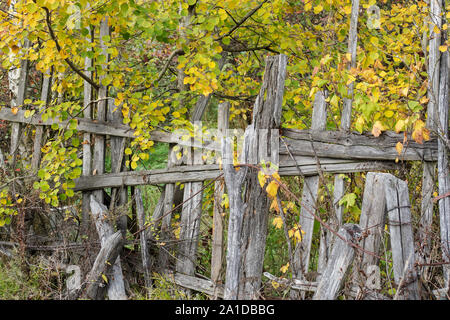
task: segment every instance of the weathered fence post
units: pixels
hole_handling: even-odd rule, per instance
[[[319,175],[314,175],[316,176],[304,177],[304,180],[302,194],[302,201],[300,211],[299,225],[304,232],[301,242],[297,243],[294,250],[294,259],[295,265],[292,266],[293,272],[293,277],[299,279],[304,280],[304,275],[308,272],[309,266],[311,246],[315,219],[310,213],[311,209],[316,213],[316,204],[319,187]],[[315,96],[312,119],[311,130],[320,131],[326,129],[327,110],[326,95],[327,93],[323,91],[318,91]],[[298,291],[291,291],[291,298],[298,298]]]
[[[112,225],[108,220],[110,217],[108,210],[105,206],[96,200],[94,195],[91,195],[91,201],[90,203],[92,216],[94,217],[95,223],[100,240],[101,240],[102,248],[107,245],[108,240],[114,233],[114,229]],[[112,265],[111,275],[106,275],[108,280],[108,296],[110,300],[126,300],[127,298],[125,291],[124,281],[120,259],[121,248],[116,248],[114,245],[114,251],[119,250],[115,260],[109,261]],[[120,239],[122,239],[120,232],[119,234]]]
[[[359,289],[363,288],[367,281],[366,272],[367,268],[372,265],[378,265],[379,260],[377,257],[380,250],[380,245],[384,230],[386,215],[385,184],[382,174],[369,172],[366,176],[360,220],[359,226],[362,230],[363,236],[360,245],[364,250],[374,254],[368,254],[361,251],[361,260],[354,263],[354,270],[353,274],[355,283],[353,284]]]
[[[145,284],[148,293],[150,293],[152,284],[151,279],[150,259],[148,250],[147,241],[147,234],[144,229],[145,225],[145,213],[143,204],[142,199],[142,195],[140,190],[137,186],[135,189],[134,195],[136,203],[136,212],[139,230],[143,230],[139,235],[141,247],[140,249],[141,253],[142,263],[144,271],[144,276]]]
[[[223,208],[221,204],[225,187],[222,181],[216,181],[214,188],[214,200],[213,223],[212,245],[211,268],[211,280],[216,284],[220,279],[220,273],[222,269],[223,259]],[[221,103],[218,107],[218,131],[219,135],[225,136],[226,131],[229,127],[229,103]]]
[[[345,224],[339,229],[338,233],[341,237],[336,237],[327,265],[322,275],[316,291],[313,297],[313,300],[331,300],[335,299],[341,287],[348,269],[353,260],[355,248],[351,245],[358,242],[361,234],[361,230],[359,226],[354,224]]]
[[[92,174],[92,154],[91,135],[88,131],[83,134],[83,151],[82,176],[88,176]],[[90,196],[91,192],[87,191],[82,191],[82,217],[80,229],[81,236],[87,236],[90,219]],[[86,119],[92,119],[92,85],[87,81],[83,79],[83,117]],[[92,66],[92,59],[86,55],[85,60],[84,72],[87,77],[91,79],[92,77],[92,71],[90,71]],[[89,26],[87,29],[89,33],[86,39],[90,43],[92,43],[91,33],[91,29]]]
[[[429,48],[427,65],[428,81],[428,85],[427,96],[429,100],[427,107],[427,116],[426,125],[431,131],[435,131],[437,127],[438,119],[437,111],[438,107],[440,63],[439,62],[440,54],[439,47],[441,44],[441,34],[433,32],[436,25],[440,30],[442,24],[441,13],[441,0],[430,0],[429,3],[429,30]],[[429,262],[431,250],[431,231],[433,216],[433,203],[432,198],[436,180],[436,162],[424,161],[423,167],[422,190],[421,215],[419,230],[419,236],[420,242],[423,246],[422,251],[419,257],[422,263]],[[424,267],[421,272],[426,280],[428,277],[428,267]]]
[[[252,124],[245,131],[243,151],[241,160],[242,164],[257,164],[265,160],[278,161],[279,148],[278,143],[274,144],[272,137],[275,133],[278,140],[278,131],[273,129],[280,128],[281,111],[286,73],[287,56],[283,55],[266,58],[266,66],[262,86],[254,104]],[[241,244],[244,251],[242,255],[241,278],[242,286],[239,290],[239,299],[255,299],[259,297],[267,232],[267,227],[269,208],[269,203],[267,193],[258,183],[257,170],[250,168],[246,178],[244,198],[246,205],[243,221]],[[264,142],[260,137],[265,131],[269,134]],[[261,150],[266,150],[265,159],[261,157]]]
[[[386,205],[388,215],[391,241],[394,275],[394,280],[399,287],[396,293],[403,292],[406,299],[420,299],[417,276],[414,265],[416,261],[415,257],[414,240],[412,229],[412,225],[408,187],[406,182],[399,179],[390,174],[382,174],[384,178]]]
[[[44,130],[44,126],[35,126],[35,136],[34,141],[32,158],[31,165],[32,170],[36,173],[39,168],[41,157],[41,150],[43,139]],[[44,72],[43,77],[40,100],[45,102],[45,105],[47,105],[49,101],[49,97],[51,80],[52,76],[51,72],[48,74]]]
[[[103,174],[105,170],[105,136],[96,134],[94,143],[93,166],[93,174],[98,175]],[[99,77],[100,86],[98,91],[97,114],[97,120],[102,121],[106,120],[107,109],[108,105],[107,101],[108,97],[108,87],[102,84],[102,80],[105,78],[106,74],[104,74]],[[108,58],[109,56],[107,47],[103,39],[109,35],[108,17],[104,17],[100,24],[100,30],[99,34],[100,42],[100,47],[102,51],[102,55],[105,56],[105,62],[101,66],[104,73],[107,73]],[[95,190],[93,193],[99,202],[103,204],[104,202],[104,197],[103,190]]]
[[[442,196],[438,201],[440,221],[441,241],[441,246],[443,261],[450,262],[450,197],[448,194],[450,191],[450,172],[448,155],[450,151],[450,143],[448,131],[449,123],[449,87],[450,83],[449,78],[449,53],[447,49],[445,52],[441,53],[440,64],[440,71],[438,109],[439,116],[437,125],[438,137],[438,185],[439,195]],[[444,263],[443,270],[445,287],[450,288],[450,266]],[[442,31],[442,44],[446,44],[448,30]],[[444,23],[445,21],[445,1],[442,1],[443,15]]]

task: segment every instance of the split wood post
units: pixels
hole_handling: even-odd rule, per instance
[[[83,151],[82,176],[88,176],[92,174],[92,156],[91,135],[88,131],[83,134]],[[82,216],[80,233],[82,237],[87,235],[88,233],[90,205],[90,196],[91,192],[87,191],[82,191]],[[83,108],[84,106],[83,115],[84,119],[92,119],[92,108],[91,104],[92,100],[92,85],[87,81],[83,79]],[[92,79],[92,71],[89,70],[92,66],[92,59],[87,56],[85,58],[84,74],[89,78]],[[88,43],[92,43],[91,32],[91,28],[88,26],[87,28],[89,32],[87,39]]]
[[[31,167],[34,172],[38,171],[40,165],[41,155],[41,150],[43,139],[44,130],[44,126],[37,125],[35,129],[35,136],[32,156]],[[43,79],[41,91],[41,95],[40,100],[45,102],[45,105],[47,105],[49,101],[50,86],[52,77],[51,73],[43,73]]]
[[[148,248],[147,243],[147,239],[145,230],[139,233],[141,247],[140,252],[141,250],[142,266],[143,264],[145,285],[149,294],[151,290],[152,285],[151,278],[150,260]],[[142,195],[140,189],[136,186],[134,195],[136,203],[136,212],[139,230],[143,230],[146,224],[145,221],[145,213],[143,204],[142,199]]]
[[[161,243],[166,242],[170,237],[170,232],[172,213],[174,201],[175,191],[176,187],[174,183],[170,183],[165,185],[164,190],[160,197],[163,201],[161,207],[157,206],[154,215],[156,215],[156,210],[162,209],[161,215],[162,217],[160,232],[160,237]],[[169,246],[164,247],[164,245],[160,249],[158,257],[158,268],[162,271],[166,269],[168,264],[169,260],[170,253],[168,251]],[[169,144],[169,153],[168,157],[167,168],[171,168],[175,166],[176,162],[175,160],[176,158],[173,144]]]
[[[351,244],[357,244],[359,240],[358,240],[361,234],[361,230],[359,226],[354,224],[345,224],[339,229],[338,233],[341,237],[336,237],[336,239],[325,269],[318,284],[316,291],[313,297],[313,300],[335,300],[338,292],[342,285],[349,266],[353,262],[355,248]]]
[[[450,193],[450,165],[448,157],[450,150],[450,143],[448,130],[449,124],[449,53],[447,49],[445,52],[441,53],[440,64],[439,96],[438,103],[438,118],[437,129],[439,137],[438,140],[438,186],[439,195],[444,195]],[[450,263],[450,196],[445,196],[438,200],[440,223],[441,243],[442,257],[444,262]],[[443,264],[444,284],[446,288],[450,288],[450,268],[449,264]],[[442,30],[442,44],[447,44],[447,30]],[[445,22],[445,1],[442,1],[443,15],[443,25]]]
[[[228,195],[230,212],[229,216],[226,260],[227,262],[225,279],[224,300],[237,300],[239,297],[239,285],[241,282],[241,271],[242,255],[241,246],[242,224],[246,205],[243,200],[242,193],[242,189],[248,169],[247,167],[243,167],[236,171],[233,162],[233,154],[231,138],[224,136],[222,139],[222,162],[224,177]]]
[[[436,25],[440,30],[442,24],[441,13],[441,0],[429,0],[429,15],[427,23],[429,23],[429,49],[427,65],[428,81],[428,89],[427,94],[429,101],[427,105],[427,114],[426,127],[432,131],[436,131],[438,119],[437,113],[439,92],[440,56],[439,46],[441,45],[441,34],[433,32]],[[419,227],[419,241],[423,246],[421,254],[419,258],[422,263],[429,263],[431,258],[430,256],[431,250],[431,234],[433,215],[433,203],[432,198],[436,180],[436,162],[432,162],[424,161],[423,166],[422,189],[421,216]],[[421,272],[426,280],[428,278],[428,267],[423,267]]]
[[[94,217],[95,223],[97,230],[102,246],[106,245],[107,240],[110,236],[114,234],[114,229],[111,223],[106,219],[110,219],[110,215],[107,208],[97,200],[94,195],[91,195],[91,204],[90,202],[92,216]],[[108,281],[108,296],[110,300],[126,300],[127,298],[125,291],[124,281],[120,259],[120,255],[118,254],[115,259],[111,270],[111,275],[107,275]],[[120,234],[120,240],[122,237]],[[119,254],[121,251],[119,249]]]
[[[266,64],[262,86],[254,104],[252,124],[245,130],[241,163],[254,165],[269,161],[278,166],[279,148],[279,131],[286,73],[287,58],[284,54],[266,58]],[[241,241],[242,251],[241,281],[239,292],[239,299],[259,299],[260,293],[263,264],[267,233],[269,210],[269,199],[265,190],[260,185],[257,177],[258,171],[251,167],[247,173],[244,190],[244,197],[246,205],[243,221]],[[229,193],[230,187],[226,186]]]
[[[11,102],[11,107],[18,107],[24,104],[25,97],[28,80],[28,76],[29,70],[28,71],[29,64],[29,60],[22,60],[20,69],[8,74],[14,78],[10,80],[10,87],[14,88],[13,92],[14,96]],[[10,167],[14,168],[16,163],[17,157],[17,153],[19,149],[21,133],[21,124],[15,122],[11,124],[11,137],[10,154],[11,156]],[[25,38],[24,45],[25,50],[30,47],[30,41]]]
[[[220,280],[220,276],[222,268],[223,256],[223,215],[224,208],[221,204],[225,187],[222,181],[216,181],[214,188],[214,201],[213,222],[212,245],[211,270],[211,280],[217,284]],[[222,137],[226,135],[226,131],[229,127],[229,110],[230,106],[229,103],[221,103],[218,107],[218,135]]]
[[[304,280],[304,276],[309,270],[309,265],[311,250],[311,246],[315,219],[310,213],[311,210],[316,212],[316,204],[319,186],[319,175],[304,178],[301,207],[300,210],[299,224],[304,233],[302,241],[296,244],[294,251],[294,255],[293,259],[294,263],[292,267],[293,273],[293,278]],[[326,125],[327,113],[326,92],[322,91],[318,91],[315,96],[314,101],[311,130],[315,131],[326,130]],[[291,290],[291,298],[295,299],[299,299],[298,291]]]
[[[86,279],[87,287],[83,296],[83,297],[95,300],[104,300],[106,291],[106,288],[110,288],[112,284],[106,284],[103,276],[107,277],[109,283],[115,279],[109,276],[114,266],[111,261],[117,261],[120,251],[122,250],[123,242],[122,236],[120,231],[106,237],[103,242],[99,254],[98,254],[93,266]],[[115,299],[109,295],[110,301]]]
[[[412,227],[408,186],[406,182],[401,180],[390,174],[385,173],[378,175],[383,175],[384,179],[386,203],[391,242],[393,263],[394,277],[397,287],[397,296],[401,291],[401,296],[409,300],[415,300],[420,299],[417,275],[414,265],[416,261],[415,257],[414,242]]]
[[[348,53],[350,54],[351,60],[348,68],[356,68],[357,64],[357,33],[359,10],[359,0],[352,0],[352,8],[350,22],[350,27],[348,41]],[[344,180],[339,174],[335,175],[334,183],[333,204],[335,216],[337,226],[336,230],[338,229],[342,222],[343,207],[339,203],[345,192],[345,184]],[[344,99],[343,109],[341,117],[340,129],[346,131],[350,131],[351,121],[351,115],[354,92],[354,82],[351,82],[348,86],[348,92],[347,90],[348,97]],[[328,253],[329,255],[335,236],[331,233],[327,239],[330,243]]]
[[[100,175],[104,173],[105,169],[105,137],[101,135],[96,135],[94,143],[93,166],[93,174]],[[108,105],[107,101],[108,97],[108,87],[102,84],[102,80],[105,78],[106,74],[99,76],[100,86],[98,92],[97,115],[97,120],[102,121],[106,120],[107,109]],[[109,32],[108,17],[104,17],[101,22],[99,35],[100,47],[102,51],[102,55],[105,56],[105,62],[101,65],[103,72],[107,72],[109,56],[108,53],[108,49],[103,38],[109,36]],[[98,201],[103,204],[104,202],[104,197],[103,190],[95,190],[93,193]]]
[[[186,182],[184,186],[183,204],[181,213],[180,230],[180,238],[181,242],[179,246],[176,268],[177,271],[192,276],[195,274],[198,240],[199,235],[202,209],[203,187],[203,182]],[[203,144],[203,131],[201,120],[211,98],[211,94],[207,96],[200,96],[197,101],[194,109],[191,115],[191,121],[194,126],[194,141]],[[188,150],[187,165],[198,165],[203,164],[203,152],[199,148],[191,147]],[[226,60],[226,56],[223,56],[219,61],[219,68],[222,68]],[[184,23],[189,24],[189,16]],[[180,75],[179,80],[185,77]],[[200,138],[200,141],[195,140]]]
[[[124,164],[124,154],[126,139],[127,138],[110,136],[111,171],[113,173],[117,173],[128,170]],[[116,206],[121,206],[127,203],[127,186],[124,185],[118,188],[112,188],[111,195],[110,212],[114,214],[118,210],[115,210]],[[116,108],[113,98],[108,101],[107,121],[114,125],[119,125],[123,124],[123,117],[120,106]],[[116,218],[116,224],[118,228],[122,233],[122,235],[125,239],[127,230],[127,217],[126,212],[119,212],[120,215]]]
[[[365,251],[373,253],[373,255],[361,251],[360,259],[355,259],[353,276],[354,284],[353,284],[359,295],[362,294],[368,280],[368,269],[378,265],[379,261],[378,257],[386,220],[386,212],[385,185],[383,175],[369,171],[366,176],[361,212],[360,221],[359,225],[362,231],[363,235],[360,245]]]
[[[176,268],[177,272],[189,275],[194,276],[195,272],[197,253],[198,239],[200,228],[202,208],[203,189],[203,182],[188,182],[184,184],[184,192],[183,203],[180,222],[180,243],[178,248]],[[188,149],[187,165],[199,165],[203,164],[202,153],[201,151],[193,147]],[[195,137],[201,136],[201,122],[194,122],[194,133],[200,132],[200,135],[195,134]]]

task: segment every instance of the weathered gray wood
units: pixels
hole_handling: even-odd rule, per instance
[[[351,60],[348,67],[351,68],[356,68],[357,63],[356,59],[357,57],[357,32],[359,12],[359,0],[352,0],[352,7],[350,21],[350,26],[348,40],[348,52],[351,56]],[[351,122],[351,113],[353,100],[354,82],[351,82],[347,87],[348,89],[347,96],[344,100],[343,109],[341,119],[341,123],[340,127],[344,130],[349,130]]]
[[[216,181],[214,187],[214,198],[213,221],[212,247],[211,260],[211,280],[216,283],[220,280],[220,274],[222,269],[223,259],[223,246],[224,242],[223,227],[223,215],[224,209],[222,205],[221,205],[225,187],[222,181]],[[218,107],[218,131],[223,135],[225,134],[225,130],[229,128],[229,110],[230,106],[229,103],[221,103]]]
[[[124,154],[126,139],[121,137],[111,137],[110,140],[111,168],[111,172],[116,173],[127,170],[124,159]],[[122,187],[112,189],[111,196],[110,211],[115,211],[116,206],[121,206],[127,203],[128,191],[127,186],[120,186]],[[114,100],[110,99],[108,104],[107,119],[109,123],[118,124],[120,125],[123,121],[123,116],[121,110],[121,106],[115,108]],[[121,230],[123,237],[126,237],[127,227],[127,217],[126,213],[117,214],[116,224],[119,230]]]
[[[122,248],[123,242],[121,233],[119,231],[105,238],[100,251],[89,274],[88,275],[86,280],[87,286],[84,296],[87,298],[95,300],[104,300],[106,291],[107,284],[115,279],[110,275],[113,268],[112,261],[116,261]],[[105,283],[103,276],[107,277],[108,283]]]
[[[346,159],[377,160],[394,160],[399,156],[395,148],[396,143],[403,140],[403,134],[398,134],[386,130],[380,137],[375,138],[370,134],[349,133],[334,131],[312,132],[308,130],[283,129],[283,136],[292,154],[296,156],[314,156],[314,152],[311,148],[311,138],[318,157],[322,157]],[[134,131],[124,125],[109,124],[103,121],[74,118],[78,122],[77,130],[83,132],[89,132],[99,135],[107,135],[121,137],[134,138]],[[432,135],[430,140],[420,144],[415,142],[408,136],[409,144],[401,158],[406,161],[437,161],[437,137]],[[65,127],[69,121],[61,121],[57,118],[43,121],[40,115],[36,114],[26,120],[24,116],[24,110],[19,110],[15,116],[9,108],[1,108],[0,113],[0,119],[13,122],[25,123],[35,125],[50,125],[57,123]],[[153,131],[150,136],[154,141],[177,144],[188,147],[199,147],[209,150],[220,151],[220,142],[205,142],[201,145],[195,142],[182,140],[180,136],[160,131]],[[289,156],[283,142],[280,142],[280,156]]]
[[[221,298],[224,296],[224,291],[223,286],[215,284],[213,281],[199,278],[180,273],[175,273],[167,269],[165,273],[165,279],[174,283],[182,287],[200,292],[206,293],[206,294],[211,296],[216,295]]]
[[[73,272],[67,279],[66,284],[67,292],[69,301],[70,300],[75,299],[79,290],[81,289],[81,270],[79,266],[75,265],[68,265],[66,268],[66,273],[71,274],[69,273]]]
[[[438,185],[439,195],[443,195],[450,192],[450,174],[448,154],[450,151],[448,146],[445,142],[449,137],[449,84],[449,53],[447,49],[445,52],[441,53],[440,64],[439,95],[437,108],[438,110],[438,133],[441,138],[438,139]],[[450,197],[447,196],[438,200],[440,222],[441,246],[443,261],[450,262]],[[450,286],[450,266],[446,264],[443,265],[444,283],[445,288]],[[442,32],[442,44],[447,43],[447,29]],[[445,1],[441,1],[444,9],[445,7]],[[445,23],[445,16],[443,18]]]
[[[149,259],[150,259],[148,250],[146,232],[140,232],[139,236],[140,238],[142,263],[144,271],[144,275],[145,285],[149,293],[152,286],[151,276],[150,263]],[[134,195],[136,203],[136,213],[138,224],[139,230],[142,230],[145,226],[145,213],[143,204],[142,200],[142,196],[141,192],[139,188],[135,188],[135,193]]]
[[[378,265],[379,259],[376,257],[379,256],[381,240],[383,235],[386,218],[385,184],[383,175],[379,173],[369,172],[366,176],[360,220],[359,225],[365,235],[361,241],[360,245],[365,251],[373,253],[374,255],[361,252],[361,261],[355,261],[354,268],[354,285],[359,288],[364,287],[367,281],[366,272],[367,267],[371,265]]]
[[[300,211],[299,224],[304,234],[302,241],[295,246],[294,253],[294,264],[292,267],[293,273],[293,277],[300,279],[304,279],[304,275],[309,271],[309,265],[314,223],[314,217],[310,212],[317,212],[316,204],[319,186],[319,175],[309,177],[305,177],[304,180],[302,194],[302,201]],[[327,113],[326,92],[318,91],[315,96],[312,119],[311,130],[312,131],[326,130],[326,125]],[[298,292],[291,292],[291,298],[298,298]],[[322,255],[319,260],[324,263],[323,250],[321,251]],[[299,172],[297,173],[300,175],[303,173]]]
[[[228,195],[230,212],[229,218],[228,229],[227,250],[226,259],[227,263],[225,279],[224,299],[229,300],[237,300],[239,296],[239,287],[241,276],[241,260],[242,258],[241,245],[242,223],[246,204],[244,204],[242,196],[242,189],[248,168],[244,167],[237,172],[233,165],[233,155],[230,138],[222,137],[222,156],[224,177]]]
[[[440,54],[439,47],[441,44],[441,33],[435,33],[434,29],[436,25],[440,30],[442,24],[441,11],[441,0],[429,0],[429,38],[428,42],[429,48],[427,65],[428,81],[428,86],[427,95],[429,100],[427,106],[427,116],[426,125],[428,129],[435,130],[438,122],[438,108],[440,63]],[[424,162],[423,167],[421,214],[421,219],[419,227],[419,238],[423,246],[419,259],[422,263],[426,262],[430,259],[431,243],[430,233],[432,224],[433,212],[433,203],[432,199],[433,189],[435,185],[436,178],[435,173],[436,167],[436,163]],[[423,267],[422,271],[425,277],[428,278],[428,267]]]
[[[104,41],[104,37],[108,37],[110,35],[108,21],[108,17],[104,17],[100,23],[100,29],[99,33],[100,43],[100,47],[102,54],[105,58],[105,62],[101,66],[103,72],[106,73],[99,77],[100,86],[98,92],[97,114],[96,117],[99,121],[105,121],[107,112],[108,103],[107,99],[108,95],[108,87],[102,84],[102,80],[106,77],[109,59],[108,48]],[[103,174],[105,171],[105,137],[101,135],[96,135],[94,143],[93,154],[92,174],[95,175]],[[104,203],[104,199],[103,190],[94,190],[93,193],[100,203]]]
[[[176,187],[174,182],[169,183],[164,186],[164,193],[161,194],[160,199],[162,199],[162,219],[161,224],[160,235],[161,243],[165,243],[166,241],[170,239],[170,231],[174,199]],[[166,247],[160,248],[158,259],[158,266],[160,270],[166,269],[168,264],[170,255],[168,250]],[[176,158],[173,144],[169,146],[168,161],[167,165],[169,169],[174,167]],[[155,209],[158,210],[158,207]]]
[[[357,30],[359,14],[359,0],[352,0],[352,8],[350,20],[350,26],[348,40],[348,53],[350,54],[351,60],[348,65],[348,69],[356,68],[357,64]],[[333,216],[331,220],[334,230],[338,230],[342,222],[343,208],[339,203],[340,199],[345,195],[345,184],[344,179],[339,176],[341,175],[335,175],[333,197],[334,218]],[[354,81],[347,85],[347,97],[344,99],[341,117],[340,129],[346,131],[350,131],[352,109],[354,90]],[[335,238],[333,234],[325,237],[330,243],[334,242]],[[331,250],[331,243],[327,245]]]
[[[92,154],[91,135],[88,131],[83,134],[83,141],[82,176],[88,176],[92,174]],[[82,217],[80,229],[80,234],[85,237],[88,233],[90,205],[90,192],[82,192]],[[92,119],[92,107],[91,103],[92,99],[92,86],[88,81],[84,80],[83,83],[83,102],[84,108],[83,113],[84,121]],[[87,56],[85,58],[84,74],[89,78],[92,78],[92,71],[89,70],[92,66],[92,59]],[[93,43],[90,33],[87,38],[88,43]],[[80,122],[78,121],[77,129],[80,130]],[[87,29],[91,34],[91,29],[88,25]]]
[[[303,130],[283,129],[282,135],[286,137],[285,140],[288,147],[293,155],[312,156],[347,159],[382,160],[394,160],[398,157],[398,153],[395,149],[396,142],[404,140],[403,134],[387,131],[378,137],[368,134],[348,133],[341,131],[322,131],[312,132],[308,130]],[[421,144],[414,142],[408,135],[408,146],[402,154],[401,159],[407,161],[414,161],[418,160],[433,161],[437,161],[437,140],[435,136]],[[281,142],[280,147],[280,155],[288,155],[285,144]]]
[[[167,169],[163,169],[145,170],[137,172],[123,172],[115,174],[108,174],[93,176],[85,176],[75,179],[76,185],[73,191],[92,190],[110,187],[119,187],[123,185],[131,186],[142,185],[150,185],[167,184],[181,182],[203,181],[208,180],[215,179],[222,173],[218,165],[200,165],[196,166],[179,166]],[[322,172],[337,173],[362,172],[374,170],[387,170],[398,169],[398,166],[392,162],[382,162],[384,161],[368,162],[357,161],[352,163],[342,163],[321,165]],[[299,176],[298,166],[285,166],[281,163],[279,172],[280,176]],[[300,169],[305,176],[318,175],[318,165],[299,165]]]
[[[91,195],[91,201],[90,203],[92,216],[93,216],[99,237],[103,246],[111,235],[114,234],[114,229],[110,221],[108,221],[109,218],[108,209],[96,199],[94,195]],[[108,282],[108,296],[110,300],[125,300],[127,299],[121,265],[120,258],[118,254],[112,267],[112,273],[111,277]],[[122,239],[122,235],[120,238]]]
[[[39,168],[41,157],[41,150],[44,130],[44,126],[36,126],[35,133],[32,158],[31,165],[32,170],[36,172]],[[44,74],[43,77],[40,100],[45,102],[47,105],[49,98],[51,78],[51,73],[49,74]]]
[[[346,240],[337,237],[332,250],[331,255],[328,261],[326,269],[322,275],[316,291],[313,297],[313,300],[333,300],[337,297],[338,292],[341,287],[348,269],[354,258],[354,248],[350,245],[353,243],[357,243],[361,232],[361,230],[358,225],[350,224],[345,224],[339,229],[338,234]]]
[[[29,62],[28,60],[24,60],[21,62],[21,66],[17,72],[19,76],[17,80],[17,91],[12,91],[13,95],[13,98],[11,102],[11,107],[18,107],[23,105],[25,99],[27,84],[28,84]],[[11,123],[11,137],[10,154],[11,158],[10,163],[11,167],[15,167],[16,160],[17,154],[19,148],[21,132],[21,125],[18,123]],[[26,38],[23,45],[25,50],[30,47],[30,41]]]
[[[378,175],[383,175],[385,188],[386,205],[388,216],[392,251],[394,278],[397,285],[402,287],[397,289],[397,294],[399,293],[407,299],[420,299],[418,286],[417,275],[414,265],[416,261],[414,247],[414,238],[412,230],[412,225],[408,187],[406,182],[398,179],[390,174],[385,173]]]
[[[266,191],[258,184],[257,170],[249,169],[245,182],[244,197],[246,205],[242,228],[241,247],[245,251],[242,255],[241,277],[242,283],[239,287],[239,299],[259,299],[264,256],[266,241],[269,210],[269,201]],[[266,65],[262,85],[254,105],[252,124],[246,129],[243,150],[243,163],[252,164],[254,159],[259,165],[263,160],[272,159],[274,153],[278,154],[278,144],[275,146],[271,145],[272,138],[261,139],[259,133],[267,130],[268,134],[280,127],[282,105],[286,72],[287,58],[284,54],[266,58]],[[261,147],[267,153],[266,158],[259,159]],[[255,151],[252,146],[258,147]]]
[[[276,277],[268,272],[264,272],[263,275],[269,279],[276,282],[277,283],[291,288],[292,289],[303,291],[315,292],[316,291],[318,282],[312,281],[303,280],[294,278],[290,279]]]

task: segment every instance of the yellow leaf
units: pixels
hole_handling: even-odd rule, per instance
[[[403,131],[405,126],[405,121],[401,119],[399,120],[398,121],[395,126],[395,130],[398,134],[401,131]]]
[[[107,279],[106,275],[103,274],[101,275],[103,280],[107,283],[108,283],[108,279]]]
[[[131,162],[131,167],[133,170],[137,168],[137,163],[134,161]]]
[[[448,48],[448,46],[446,45],[441,45],[443,46],[439,46],[439,51],[442,52],[446,52]]]
[[[12,107],[11,110],[11,111],[15,116],[17,114],[19,109],[16,107]]]
[[[290,265],[289,262],[288,263],[280,268],[280,270],[282,273],[286,273],[288,270]]]
[[[395,146],[397,153],[398,151],[398,153],[400,156],[403,149],[403,144],[401,142],[397,142],[396,147]]]
[[[405,87],[405,88],[400,89],[400,94],[404,96],[407,96],[408,95],[409,87]]]
[[[424,96],[418,101],[422,104],[424,104],[428,103],[429,100],[430,99],[425,96]]]
[[[131,155],[132,154],[132,150],[130,148],[126,148],[125,150],[125,154],[127,155]]]
[[[348,6],[345,6],[344,9],[345,14],[349,15],[350,13],[351,15],[352,8],[349,4]]]
[[[318,6],[314,7],[314,13],[316,14],[320,13],[323,9],[323,7],[320,3]]]
[[[280,212],[280,208],[279,210],[277,199],[274,199],[272,202],[270,207],[269,210],[275,209],[278,212]]]
[[[376,137],[378,137],[384,129],[384,128],[381,122],[380,121],[376,121],[374,125],[373,124],[372,134]]]
[[[173,112],[172,114],[174,118],[179,118],[180,117],[180,113],[176,111],[177,112]]]
[[[272,224],[278,229],[280,229],[282,227],[283,223],[282,218],[279,216],[278,216],[273,219]]]
[[[279,283],[273,280],[271,281],[272,287],[275,289],[279,289],[277,288],[281,285]]]
[[[387,112],[386,110],[384,114],[387,118],[391,118],[394,114],[395,113],[391,110],[387,110]]]
[[[276,181],[271,181],[268,186],[267,185],[266,191],[269,195],[270,197],[274,198],[276,196],[278,189],[278,185]]]
[[[266,175],[260,170],[258,173],[258,180],[261,187],[262,188],[263,188],[266,182]]]

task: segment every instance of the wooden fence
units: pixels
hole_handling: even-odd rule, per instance
[[[113,207],[127,202],[128,188],[143,185],[163,185],[164,189],[155,210],[151,215],[145,212],[139,189],[135,187],[133,195],[138,216],[141,249],[146,286],[151,287],[151,272],[160,271],[175,283],[189,290],[201,291],[211,296],[229,299],[259,299],[263,276],[291,288],[291,298],[305,298],[307,292],[313,292],[313,299],[335,299],[351,269],[352,284],[350,295],[357,299],[388,299],[380,292],[378,264],[384,227],[388,223],[396,292],[394,298],[419,299],[421,294],[418,278],[421,271],[416,262],[428,262],[430,251],[420,255],[415,248],[407,183],[390,174],[375,172],[401,168],[397,161],[424,161],[424,183],[423,207],[427,215],[420,225],[419,238],[424,240],[431,225],[433,172],[436,162],[445,163],[445,147],[435,134],[421,145],[409,138],[400,156],[395,146],[405,135],[387,131],[378,136],[349,132],[352,98],[346,99],[340,131],[327,131],[325,127],[327,115],[326,91],[318,91],[315,96],[311,130],[283,129],[281,125],[282,102],[287,61],[286,55],[267,58],[263,82],[254,106],[252,124],[244,131],[240,171],[232,163],[231,144],[225,133],[228,127],[229,109],[227,102],[219,105],[218,127],[224,138],[218,141],[184,141],[180,136],[160,131],[151,132],[152,140],[170,144],[168,166],[164,169],[128,171],[123,156],[127,141],[135,137],[132,129],[122,124],[119,112],[113,112],[104,87],[99,89],[98,119],[90,119],[91,110],[85,110],[84,118],[75,118],[78,131],[84,132],[83,161],[83,175],[76,180],[75,190],[83,193],[83,224],[93,217],[102,245],[93,267],[86,277],[88,286],[82,290],[87,298],[100,299],[105,296],[105,287],[101,285],[103,274],[114,274],[107,286],[109,299],[126,299],[120,262],[120,251],[127,228],[126,221],[115,220],[117,228],[101,217],[109,215]],[[267,193],[259,186],[256,168],[245,164],[260,164],[269,161],[277,163],[279,176],[300,176],[304,178],[301,199],[290,193],[300,207],[299,224],[305,233],[300,243],[290,249],[292,279],[277,278],[263,270],[270,202]],[[211,279],[196,277],[197,251],[205,181],[213,181],[216,190],[213,221]],[[342,210],[338,202],[344,194],[344,183],[339,173],[367,172],[360,224],[342,224]],[[58,119],[43,119],[38,113],[26,118],[25,111],[2,108],[0,118],[14,123],[11,153],[13,157],[19,144],[19,128],[30,125],[36,128],[32,168],[38,168],[44,128],[53,124],[66,125]],[[172,270],[167,247],[161,246],[158,255],[151,255],[149,247],[158,233],[160,243],[171,240],[170,226],[178,183],[184,184],[177,256]],[[333,201],[334,215],[326,222],[321,219],[317,209],[319,187],[324,173],[335,173]],[[442,245],[444,265],[448,260],[445,249],[449,247],[449,229],[450,213],[440,201]],[[310,279],[314,221],[320,222],[320,245],[316,276]],[[353,1],[349,51],[355,64],[358,1]],[[228,192],[230,210],[226,244],[224,238],[223,209],[220,203],[223,192]],[[198,148],[220,153],[223,164],[209,163],[199,155]],[[209,97],[201,97],[195,107],[191,121],[199,121],[209,101]],[[109,136],[112,160],[111,172],[105,173],[105,140]],[[437,85],[448,89],[446,56],[441,61],[442,79]],[[187,154],[179,160],[174,155],[174,145],[181,145]],[[106,208],[102,189],[111,189],[111,205]],[[449,192],[443,181],[449,177],[439,177],[439,195]],[[436,107],[446,120],[445,105],[445,100],[436,103]],[[47,98],[49,78],[45,78],[42,95]],[[86,83],[85,105],[92,103]],[[443,287],[436,295],[442,294],[448,287],[448,276]],[[353,96],[353,86],[349,85],[349,97]],[[158,222],[157,230],[149,224]],[[104,264],[108,260],[116,262],[111,265]],[[429,108],[429,119],[434,117]]]

